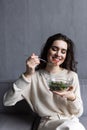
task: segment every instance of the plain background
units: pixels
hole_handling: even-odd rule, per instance
[[[75,56],[76,54],[76,59],[78,62],[78,72],[79,78],[87,78],[87,0],[0,0],[0,81],[8,81],[17,79],[20,75],[22,73],[25,71],[25,62],[29,55],[30,56],[34,51],[38,56],[41,49],[41,48],[46,41],[48,37],[54,34],[58,33],[62,33],[66,35],[71,38],[74,42],[76,47],[76,51]]]

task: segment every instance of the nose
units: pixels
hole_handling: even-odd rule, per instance
[[[59,49],[57,52],[56,50],[56,55],[59,56],[61,55],[61,51]]]

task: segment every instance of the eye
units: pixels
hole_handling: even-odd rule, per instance
[[[62,54],[66,54],[67,52],[67,50],[63,49],[61,51]]]
[[[53,46],[50,48],[54,51],[58,51],[58,47],[54,46]]]

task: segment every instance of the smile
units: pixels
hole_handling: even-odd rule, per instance
[[[59,57],[52,57],[52,59],[56,61],[59,61],[63,58]]]

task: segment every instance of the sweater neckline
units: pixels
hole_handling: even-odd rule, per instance
[[[45,70],[41,70],[42,73],[49,76],[57,76],[61,74],[65,71],[65,69],[61,69],[57,74],[57,72],[55,73],[51,73]]]

